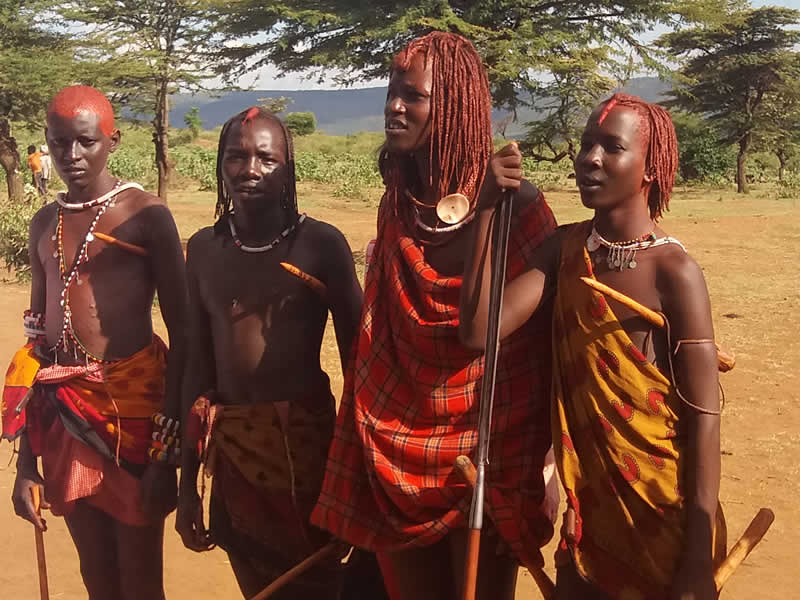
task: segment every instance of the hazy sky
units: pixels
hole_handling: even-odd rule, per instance
[[[294,73],[281,77],[277,77],[277,69],[271,66],[267,66],[242,80],[241,85],[246,86],[255,81],[255,89],[288,90],[336,89],[335,83],[330,82],[318,84],[316,80],[304,80],[302,74]],[[800,0],[785,0],[781,1],[769,0],[751,0],[751,4],[755,7],[771,5],[800,9]],[[384,81],[377,80],[358,84],[353,87],[370,87],[384,84]]]

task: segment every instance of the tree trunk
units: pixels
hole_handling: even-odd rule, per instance
[[[168,159],[168,83],[165,78],[161,83],[156,96],[156,107],[155,111],[153,140],[155,148],[155,157],[158,174],[158,196],[166,203],[167,201],[168,185],[170,174],[170,167]]]
[[[746,157],[750,142],[750,133],[740,139],[739,144],[739,151],[737,155],[737,192],[743,194],[747,194],[749,191],[746,176]]]
[[[788,161],[784,153],[780,152],[776,154],[779,161],[778,178],[779,182],[783,182],[784,178],[784,174],[786,165]]]
[[[0,163],[5,172],[8,196],[11,202],[24,202],[24,186],[20,172],[20,159],[15,138],[11,134],[11,129],[9,121],[4,118],[0,118]]]

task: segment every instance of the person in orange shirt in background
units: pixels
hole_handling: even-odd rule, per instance
[[[42,174],[41,153],[37,151],[35,145],[30,145],[27,150],[28,154],[27,163],[32,172],[32,183],[40,197],[45,194],[42,182]]]

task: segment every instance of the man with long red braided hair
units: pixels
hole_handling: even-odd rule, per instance
[[[483,372],[482,355],[461,345],[458,339],[460,276],[479,193],[492,152],[490,95],[486,72],[472,44],[458,35],[436,32],[415,40],[393,60],[385,110],[385,143],[379,161],[387,188],[378,213],[378,234],[366,277],[361,329],[345,385],[321,495],[311,521],[352,544],[378,552],[392,600],[456,599],[460,593],[471,492],[454,473],[454,462],[460,454],[475,455],[480,383]],[[481,546],[478,592],[479,598],[514,598],[518,560],[541,565],[540,547],[552,537],[552,523],[541,506],[545,498],[543,463],[550,444],[548,403],[550,372],[548,319],[536,318],[503,346],[500,359],[486,503],[494,524]],[[518,195],[515,233],[509,249],[509,278],[521,272],[536,246],[555,231],[554,217],[538,191],[525,181]]]
[[[574,166],[583,205],[594,210],[594,219],[564,227],[538,250],[525,272],[505,287],[501,338],[510,334],[532,317],[547,289],[556,288],[553,316],[553,382],[552,427],[556,462],[568,501],[557,558],[558,576],[555,599],[616,600],[648,598],[655,600],[716,600],[712,565],[725,553],[724,529],[717,528],[720,466],[717,358],[709,299],[702,271],[677,240],[667,235],[656,223],[668,206],[678,162],[676,133],[669,115],[662,107],[619,93],[593,110],[584,131]],[[477,347],[482,344],[489,284],[478,268],[487,249],[487,229],[498,193],[483,195],[471,260],[465,272],[461,330],[464,343]],[[503,180],[506,188],[518,185],[521,157],[512,147],[492,161],[493,179]]]

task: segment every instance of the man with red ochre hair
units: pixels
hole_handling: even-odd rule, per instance
[[[568,501],[557,556],[558,577],[554,600],[716,600],[713,563],[724,555],[724,542],[716,529],[720,472],[718,365],[709,298],[701,268],[676,239],[667,235],[657,222],[668,206],[678,163],[677,139],[670,115],[661,107],[632,96],[616,94],[596,108],[589,117],[574,164],[582,203],[594,211],[594,219],[564,226],[536,252],[524,273],[505,286],[500,338],[511,334],[534,314],[547,287],[555,288],[553,319],[553,371],[552,428],[556,462]],[[487,232],[499,193],[482,195],[475,240],[465,275],[461,326],[464,342],[478,348],[484,343],[489,282],[480,272],[481,256],[491,256]],[[504,188],[518,187],[522,157],[511,145],[493,159],[492,170]],[[664,317],[666,329],[642,317],[643,312],[593,289],[599,281]]]
[[[4,437],[20,440],[13,500],[16,513],[44,531],[46,522],[36,513],[31,492],[42,488],[53,514],[63,515],[79,555],[81,572],[90,600],[163,600],[162,550],[164,518],[175,507],[181,374],[184,350],[186,290],[182,250],[174,220],[162,201],[135,184],[122,183],[109,172],[106,159],[121,143],[110,103],[102,93],[90,87],[72,86],[59,91],[48,108],[46,136],[54,166],[69,190],[35,215],[30,226],[31,304],[23,319],[28,344],[17,353],[6,377],[2,408]],[[155,292],[169,334],[170,350],[153,332],[151,313]],[[41,458],[42,474],[38,471],[37,456]]]
[[[483,370],[483,356],[458,343],[459,291],[476,199],[492,155],[491,100],[486,72],[472,44],[460,35],[437,32],[413,41],[393,62],[385,109],[387,139],[379,159],[387,189],[378,212],[378,234],[365,280],[365,301],[353,364],[348,371],[323,487],[311,521],[352,544],[378,551],[392,600],[451,600],[459,597],[471,492],[453,470],[458,454],[475,456],[480,386]],[[542,505],[545,498],[543,463],[550,444],[549,421],[550,338],[547,319],[533,319],[524,330],[503,346],[500,357],[487,485],[487,508],[492,522],[482,540],[477,597],[504,600],[514,597],[519,561],[542,564],[539,548],[552,536],[552,524]],[[516,232],[510,244],[509,277],[521,271],[533,249],[556,229],[552,214],[538,190],[526,181],[519,192],[515,218]],[[462,211],[454,220],[441,212],[451,203]]]

